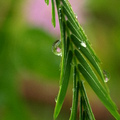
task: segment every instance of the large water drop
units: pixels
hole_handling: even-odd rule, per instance
[[[52,50],[55,55],[62,56],[61,44],[61,40],[58,40],[54,42],[52,48]]]

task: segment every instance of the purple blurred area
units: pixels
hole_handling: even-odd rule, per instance
[[[28,24],[38,27],[42,28],[43,30],[47,31],[52,34],[56,36],[58,36],[60,33],[59,27],[59,23],[57,13],[56,14],[56,27],[54,28],[51,23],[51,18],[52,14],[51,7],[51,0],[49,1],[49,5],[47,6],[44,1],[45,0],[27,0],[27,1],[24,8],[24,15]],[[83,0],[74,0],[76,1],[72,0],[69,0],[69,2],[70,2],[72,6],[74,11],[78,17],[79,22],[82,24],[86,23],[85,22],[85,9],[84,4],[85,6],[85,1]]]

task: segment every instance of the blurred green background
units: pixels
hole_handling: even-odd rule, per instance
[[[49,14],[43,11],[39,11],[42,19],[42,14],[48,15],[49,19],[42,21],[46,22],[47,26],[37,25],[33,24],[26,19],[29,13],[26,12],[27,8],[30,7],[28,3],[32,1],[29,0],[25,1],[7,0],[5,1],[1,0],[0,3],[0,120],[53,120],[53,114],[55,103],[55,98],[57,94],[59,87],[60,64],[61,58],[56,56],[52,53],[52,45],[55,40],[59,39],[59,35],[58,30],[54,30],[54,28],[48,26],[51,21],[51,13]],[[109,82],[107,83],[110,89],[110,93],[112,98],[120,110],[120,86],[119,88],[120,82],[120,26],[120,1],[108,0],[86,0],[84,4],[84,9],[83,16],[85,20],[84,24],[82,26],[90,41],[94,49],[101,60],[102,64],[101,65],[102,68],[108,71],[111,77]],[[95,115],[96,120],[115,120],[109,113],[96,96],[86,82],[85,83],[87,91],[93,111]],[[72,97],[72,78],[69,87],[62,110],[57,120],[68,120],[70,112],[71,103]],[[40,1],[40,9],[44,10],[48,8],[44,1]],[[78,13],[82,9],[78,8]],[[74,7],[79,6],[77,3]],[[37,9],[38,5],[33,9]],[[51,11],[51,8],[48,9]],[[77,2],[80,3],[80,1]],[[78,16],[79,19],[79,13]]]

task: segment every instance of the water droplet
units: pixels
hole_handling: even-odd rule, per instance
[[[76,13],[74,13],[77,20],[78,17]]]
[[[57,104],[57,98],[56,96],[55,101]]]
[[[61,9],[62,8],[59,8],[59,12]]]
[[[72,111],[72,107],[71,106],[70,111]]]
[[[52,48],[52,50],[55,55],[62,56],[61,44],[61,40],[58,40],[54,42]]]
[[[77,48],[80,50],[80,47]]]
[[[110,78],[110,76],[108,72],[104,70],[103,69],[104,81],[104,82],[108,82]]]
[[[86,43],[85,42],[81,42],[81,46],[86,47]]]

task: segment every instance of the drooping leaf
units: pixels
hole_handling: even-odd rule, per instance
[[[72,53],[70,50],[69,52],[66,63],[65,68],[64,70],[63,68],[64,72],[64,77],[61,79],[63,79],[60,87],[56,102],[56,104],[54,112],[54,119],[56,119],[61,109],[62,105],[64,101],[64,99],[66,94],[69,81],[70,74],[71,68],[72,54]]]
[[[84,66],[81,64],[79,64],[78,67],[79,70],[82,74],[91,87],[94,91],[101,101],[112,115],[118,120],[120,119],[119,113],[117,112],[117,108],[113,102],[108,94],[104,91],[103,90],[102,86],[99,84],[99,82],[94,79],[94,78],[85,67],[86,66]]]
[[[72,33],[73,34],[79,38],[81,38],[78,40],[82,41],[82,37],[80,35],[78,31],[73,25],[74,24],[71,24],[67,19],[67,23],[66,21],[68,27]]]
[[[64,72],[63,70],[65,69],[66,59],[66,55],[67,47],[65,39],[66,39],[65,28],[65,24],[62,20],[63,18],[62,17],[63,15],[62,14],[60,2],[59,0],[56,0],[56,4],[59,21],[60,29],[60,34],[61,38],[59,39],[61,39],[62,49],[61,47],[62,51],[62,57],[61,68],[60,81],[60,86],[62,82],[64,76],[62,75],[64,75],[63,71]]]
[[[83,113],[82,115],[83,111],[82,113],[83,109],[82,104],[83,106],[82,98],[84,97],[80,96],[80,111],[79,116],[79,120],[83,120]]]
[[[57,8],[59,21],[60,27],[61,36],[62,46],[62,57],[61,76],[61,81],[60,85],[63,85],[65,77],[67,77],[65,72],[67,68],[66,66],[67,64],[66,60],[67,58],[66,56],[69,50],[69,46],[67,45],[66,38],[68,37],[70,40],[70,50],[71,48],[74,52],[75,56],[74,57],[74,63],[76,66],[76,57],[78,60],[77,62],[79,63],[78,67],[79,71],[87,81],[97,95],[106,107],[114,117],[118,119],[120,118],[119,114],[115,105],[111,99],[109,94],[108,93],[105,85],[104,80],[103,74],[98,64],[100,61],[93,50],[84,32],[77,19],[76,20],[76,16],[74,13],[68,0],[60,0],[62,1],[56,0],[56,4]],[[86,93],[83,89],[83,95],[81,99],[82,100],[81,102],[84,107],[84,109],[82,113],[81,114],[81,118],[90,119],[88,118],[94,119],[92,112],[90,109],[89,103],[87,97]],[[58,115],[62,106],[67,88],[68,84],[67,82],[67,86],[62,88],[65,88],[61,90],[61,86],[59,92],[57,101],[55,109],[54,117],[55,119]],[[102,81],[102,83],[99,81],[97,76],[96,71],[100,77]],[[74,34],[72,35],[70,37],[70,34]],[[76,48],[78,49],[74,51],[75,48],[76,49]],[[67,35],[65,34],[66,32],[67,34]],[[74,44],[74,45],[72,44],[73,42]],[[85,110],[88,109],[87,111]],[[63,92],[63,96],[62,94]]]
[[[82,94],[82,97],[81,97],[81,102],[83,101],[82,99],[84,99],[85,102],[85,105],[87,110],[87,113],[90,120],[95,120],[95,118],[93,114],[91,107],[90,105],[88,97],[87,97],[87,94],[83,82],[81,81],[80,87],[81,86],[81,89],[80,89]],[[81,106],[82,107],[82,106]],[[82,111],[81,111],[82,112]],[[82,113],[81,114],[82,114]]]
[[[88,59],[91,64],[95,69],[101,78],[102,83],[107,91],[109,91],[106,84],[105,85],[104,79],[106,78],[103,77],[103,73],[98,64],[95,60],[94,58],[90,53],[87,47],[86,45],[86,47],[82,46],[81,42],[82,44],[82,42],[79,38],[74,35],[71,35],[71,39],[74,44],[79,51]]]
[[[76,16],[73,11],[70,4],[67,0],[62,0],[63,5],[63,9],[64,13],[67,17],[69,21],[72,25],[72,27],[73,25],[75,29],[79,32],[79,36],[82,41],[85,41],[88,47],[90,52],[94,57],[96,61],[96,62],[100,62],[99,58],[95,55],[95,53],[91,47],[89,42],[88,41],[88,40],[84,32],[77,19],[76,20]]]
[[[79,86],[79,80],[76,84],[76,67],[74,67],[73,80],[73,96],[72,105],[70,119],[68,120],[76,120],[77,108],[78,104],[78,100]]]
[[[48,6],[49,4],[49,0],[45,0],[45,2]]]

